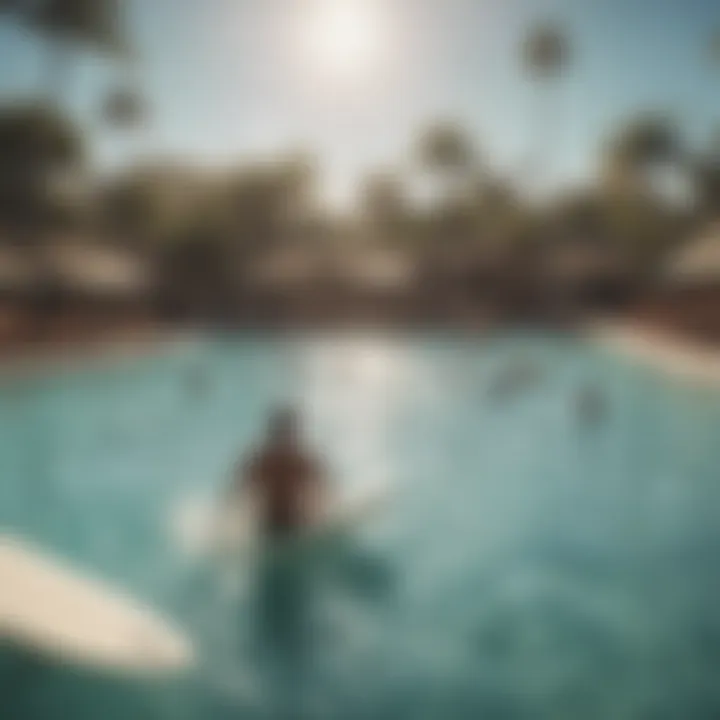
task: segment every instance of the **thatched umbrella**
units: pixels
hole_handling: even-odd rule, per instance
[[[151,281],[150,272],[146,263],[132,253],[89,242],[60,240],[46,246],[43,259],[44,279],[65,293],[101,299],[139,298],[149,289]]]
[[[700,233],[698,237],[688,243],[672,258],[666,270],[666,280],[676,286],[695,286],[720,285],[720,222],[711,224]]]

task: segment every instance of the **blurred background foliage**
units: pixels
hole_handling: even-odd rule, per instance
[[[291,298],[295,286],[317,287],[320,281],[346,287],[354,273],[337,269],[355,264],[357,278],[367,278],[363,263],[382,269],[379,254],[385,253],[385,262],[405,265],[403,291],[420,303],[452,306],[458,296],[465,305],[513,306],[512,291],[519,291],[533,308],[580,294],[603,295],[615,302],[665,285],[669,264],[720,214],[720,154],[716,143],[701,154],[689,148],[682,128],[663,112],[644,112],[609,130],[598,153],[595,176],[582,186],[551,193],[530,193],[521,181],[494,173],[492,153],[475,130],[444,119],[408,138],[406,152],[413,168],[387,166],[371,172],[358,184],[355,209],[342,215],[324,205],[317,191],[321,169],[311,150],[212,170],[169,159],[139,163],[107,177],[93,168],[85,130],[63,113],[62,100],[72,79],[72,57],[75,52],[101,52],[128,69],[133,61],[131,44],[123,32],[117,0],[5,0],[0,7],[7,21],[24,24],[49,50],[47,90],[33,103],[0,106],[0,242],[36,262],[38,248],[59,243],[93,245],[132,255],[153,276],[153,300],[200,309],[207,319],[241,316],[250,301],[261,308],[258,296],[271,290]],[[537,86],[539,107],[530,129],[534,173],[553,160],[551,129],[560,111],[555,93],[571,69],[577,49],[561,26],[546,24],[530,29],[518,49],[519,66]],[[131,129],[152,117],[138,84],[127,80],[109,90],[101,105],[101,119],[109,128]],[[717,36],[709,40],[711,62],[717,62]],[[425,192],[417,195],[414,180],[423,179]],[[365,291],[377,291],[378,283],[365,283]]]

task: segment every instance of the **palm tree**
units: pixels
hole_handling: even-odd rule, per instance
[[[145,104],[142,97],[132,85],[125,83],[118,86],[109,92],[104,99],[101,109],[102,120],[110,126],[122,129],[135,127],[142,121],[146,114]]]
[[[44,0],[43,4],[38,6],[36,19],[32,23],[48,40],[51,51],[49,55],[50,63],[47,76],[49,85],[50,97],[61,97],[67,88],[68,68],[71,52],[74,47],[84,47],[116,56],[131,70],[130,57],[123,31],[119,0]],[[144,102],[136,89],[137,83],[125,80],[107,94],[101,110],[104,121],[112,127],[125,128],[136,126],[145,114]]]
[[[692,164],[692,171],[697,201],[696,207],[699,217],[704,221],[717,217],[720,212],[720,126],[715,126],[711,132],[708,144],[704,151],[694,158]],[[720,67],[720,27],[711,33],[707,48],[707,61],[710,69],[715,75]]]
[[[541,167],[547,167],[547,160],[551,150],[550,135],[552,130],[557,124],[554,119],[553,111],[557,102],[551,91],[558,81],[570,61],[571,49],[567,37],[559,27],[551,24],[541,24],[532,29],[525,38],[522,48],[522,58],[524,67],[530,79],[536,84],[538,91],[538,106],[534,112],[531,157],[531,174],[538,180],[537,176]]]
[[[466,254],[476,236],[476,216],[473,196],[477,186],[477,153],[472,141],[462,129],[455,124],[446,122],[433,125],[421,136],[417,145],[417,154],[421,165],[433,183],[433,206],[423,225],[422,236],[423,246],[423,260],[428,277],[434,282],[445,273],[442,268],[454,263],[459,254]]]
[[[46,76],[46,95],[57,103],[68,91],[69,63],[72,51],[78,47],[87,47],[104,52],[120,55],[127,51],[121,30],[120,0],[0,0],[0,11],[38,33],[46,40],[48,47],[48,60]]]
[[[676,126],[663,114],[645,114],[632,119],[616,131],[607,144],[604,159],[605,173],[602,190],[606,215],[612,236],[640,275],[651,276],[677,236],[677,214],[668,202],[662,182],[667,177],[667,172],[685,171],[685,154]]]
[[[477,164],[477,152],[472,141],[461,127],[453,123],[441,122],[431,126],[422,134],[417,143],[417,154],[421,168],[425,171],[433,186],[433,202],[440,202],[435,208],[441,217],[454,214],[463,204],[467,204],[474,189],[478,175]]]
[[[30,24],[46,38],[49,48],[49,63],[47,75],[49,97],[53,97],[56,101],[67,92],[70,72],[69,66],[74,48],[81,47],[90,48],[97,51],[119,55],[126,50],[120,32],[119,0],[46,0],[36,8],[35,16],[30,18]]]
[[[450,123],[437,123],[426,130],[418,144],[418,154],[420,162],[425,169],[449,185],[453,185],[466,179],[468,171],[474,167],[475,161],[475,152],[471,141],[457,125]]]
[[[66,177],[68,172],[80,166],[84,156],[82,140],[75,127],[59,114],[43,106],[33,105],[29,106],[13,106],[0,112],[0,222],[18,238],[29,239],[63,211],[63,202],[52,181]]]
[[[683,153],[677,128],[666,116],[659,114],[644,114],[629,121],[612,136],[606,150],[606,167],[625,191],[635,190],[646,192],[652,189],[654,177],[657,171],[683,160]]]

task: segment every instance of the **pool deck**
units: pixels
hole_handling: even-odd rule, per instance
[[[694,383],[720,387],[720,347],[687,340],[648,326],[613,320],[599,320],[585,326],[585,335],[591,342],[642,363]],[[152,330],[121,338],[30,348],[0,357],[0,384],[51,372],[62,373],[158,354],[169,349],[197,343],[197,336],[189,332]]]
[[[695,383],[720,387],[720,347],[691,342],[650,327],[610,321],[594,323],[589,329],[589,337],[603,346],[661,370]]]
[[[164,352],[169,348],[192,344],[196,339],[187,333],[154,331],[150,333],[140,333],[131,337],[55,345],[49,345],[26,349],[0,358],[0,384],[21,380],[48,373],[61,373],[87,369],[100,365],[113,364]]]

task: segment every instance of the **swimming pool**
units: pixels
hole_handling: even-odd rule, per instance
[[[186,629],[198,647],[199,666],[183,678],[159,682],[120,680],[48,665],[12,654],[0,664],[3,703],[12,717],[43,718],[499,718],[712,718],[720,716],[720,608],[717,602],[720,579],[720,394],[692,387],[567,339],[532,336],[480,339],[455,336],[330,335],[287,339],[258,336],[226,337],[152,358],[5,385],[0,394],[0,524],[57,550],[163,609]],[[246,567],[220,568],[186,555],[173,529],[174,512],[190,497],[214,495],[226,484],[235,462],[260,435],[267,411],[288,397],[302,405],[310,439],[325,455],[340,483],[393,482],[395,500],[346,539],[289,561],[267,559]],[[577,393],[590,385],[602,396],[602,411],[590,420],[578,416]]]

